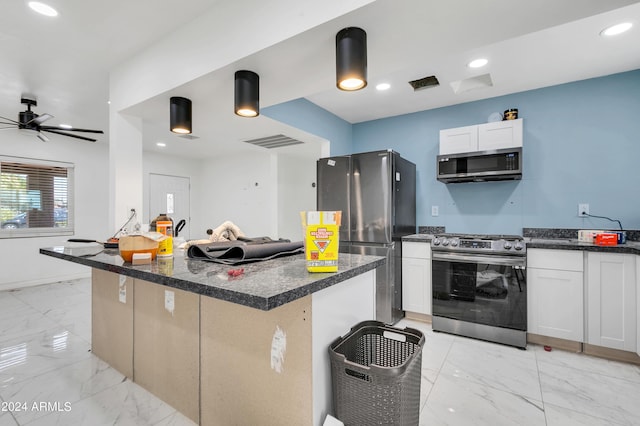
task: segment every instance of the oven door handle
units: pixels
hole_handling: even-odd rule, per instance
[[[500,256],[491,256],[471,254],[446,253],[432,252],[432,260],[441,261],[446,261],[466,263],[478,263],[494,265],[499,265],[512,266],[518,269],[524,269],[526,264],[526,260],[524,257]]]

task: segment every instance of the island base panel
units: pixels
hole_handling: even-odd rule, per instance
[[[201,424],[276,425],[312,425],[312,361],[311,296],[307,296],[270,311],[263,311],[206,297],[201,297]]]
[[[199,295],[186,291],[158,285],[136,278],[135,283],[134,338],[134,376],[135,382],[175,408],[195,422],[199,423],[199,350],[200,346],[199,325]]]
[[[97,356],[128,378],[133,380],[133,300],[134,296],[133,287],[133,278],[93,268],[92,273],[92,352]]]

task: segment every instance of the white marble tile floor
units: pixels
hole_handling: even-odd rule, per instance
[[[432,331],[431,325],[404,319],[395,326],[417,328],[425,334],[425,345],[423,349],[420,426],[462,426],[475,425],[479,426],[522,425],[540,426],[605,425],[640,425],[640,366],[601,359],[596,357],[553,349],[549,353],[540,346],[529,344],[526,350]]]
[[[403,319],[396,327],[410,326],[423,331],[426,340],[422,358],[420,426],[509,425],[554,426],[588,425],[640,425],[640,366],[556,350],[547,353],[540,346],[529,345],[526,351],[500,345],[432,331],[430,324]],[[193,422],[101,361],[91,353],[91,287],[88,279],[42,285],[21,290],[0,292],[0,426],[39,425],[139,425],[192,426]]]

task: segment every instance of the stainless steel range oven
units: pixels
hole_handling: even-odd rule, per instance
[[[496,235],[441,234],[434,236],[431,242],[432,252],[432,326],[434,331],[441,331],[505,344],[522,348],[526,347],[527,314],[526,257],[526,244],[520,236]]]

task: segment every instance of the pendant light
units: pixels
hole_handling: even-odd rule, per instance
[[[192,104],[191,100],[183,97],[170,97],[170,130],[175,133],[182,134],[192,134]]]
[[[366,33],[363,29],[355,27],[347,27],[338,32],[336,36],[336,75],[337,79],[336,84],[339,90],[354,91],[366,87],[367,83],[367,56]]]
[[[259,115],[259,76],[254,72],[246,70],[240,70],[235,73],[235,103],[234,108],[235,114],[244,117],[255,117]]]

